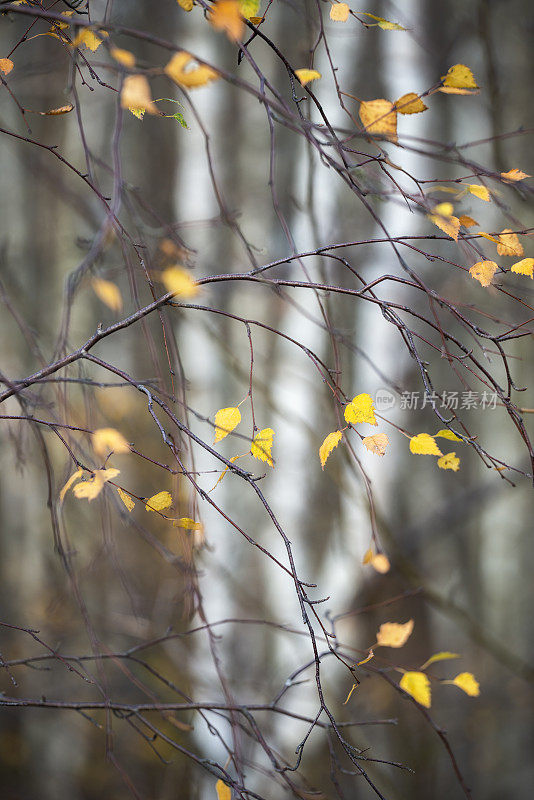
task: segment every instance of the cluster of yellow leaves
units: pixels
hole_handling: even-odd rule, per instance
[[[444,651],[434,654],[421,666],[419,670],[407,671],[401,668],[396,668],[403,674],[399,684],[400,688],[412,697],[421,705],[427,708],[431,707],[431,695],[430,680],[424,671],[432,664],[440,661],[460,658],[459,654]],[[376,643],[373,647],[381,646],[395,648],[400,648],[404,646],[413,632],[414,622],[412,618],[406,623],[385,622],[381,625],[376,635]],[[441,683],[455,685],[471,696],[478,696],[480,692],[479,684],[472,673],[465,672],[458,674],[453,680],[442,680]],[[359,663],[360,666],[365,663],[374,655],[372,647],[370,648],[368,657]]]
[[[172,292],[174,295],[188,299],[196,296],[199,292],[199,287],[189,272],[184,268],[180,266],[173,266],[165,269],[161,274],[161,279],[168,292]]]
[[[361,423],[367,423],[373,425],[377,425],[372,398],[369,394],[363,393],[354,397],[352,401],[348,403],[344,410],[344,417],[346,422],[353,425]],[[329,456],[339,443],[341,439],[343,431],[337,430],[328,434],[323,441],[319,449],[319,455],[321,466],[323,470]],[[389,441],[387,435],[382,433],[378,433],[362,439],[364,446],[370,451],[377,455],[382,456],[385,454]]]
[[[4,73],[5,75],[9,74],[14,67],[14,64],[12,60],[8,58],[0,58],[0,71]]]
[[[238,406],[222,408],[218,410],[215,415],[215,432],[214,445],[222,440],[237,427],[241,420],[241,413]],[[271,428],[265,428],[256,433],[252,442],[249,453],[254,457],[269,464],[269,466],[274,467],[272,455],[272,450],[274,438],[274,430]],[[219,478],[215,486],[222,480],[228,469],[227,467]],[[242,456],[234,456],[230,460],[232,463]]]
[[[368,549],[364,555],[362,562],[365,565],[370,564],[378,573],[385,574],[390,570],[390,562],[386,555],[382,553],[373,553],[373,549]]]
[[[441,451],[433,435],[425,433],[420,433],[410,438],[409,448],[411,453],[418,455],[430,455],[439,456],[437,464],[440,469],[458,471],[461,460],[457,457],[455,452],[448,453],[444,455]],[[452,431],[446,430],[440,430],[435,436],[437,436],[455,441],[462,441]]]
[[[505,229],[496,237],[492,236],[484,232],[479,232],[479,235],[497,245],[497,251],[499,255],[510,257],[524,256],[524,249],[516,233],[509,229]],[[499,268],[496,262],[492,260],[484,260],[476,263],[468,270],[472,277],[476,280],[484,287],[490,287],[494,274]],[[534,278],[534,258],[524,258],[511,266],[510,271],[519,274]]]
[[[219,78],[219,73],[206,65],[196,63],[192,55],[185,51],[181,51],[174,54],[164,69],[166,75],[182,87],[190,89],[201,87]]]
[[[321,73],[313,69],[301,68],[294,71],[298,79],[303,86],[310,82],[321,78]]]
[[[121,293],[118,287],[112,282],[103,279],[93,278],[91,282],[92,288],[99,299],[112,310],[119,313],[123,307],[123,302]]]

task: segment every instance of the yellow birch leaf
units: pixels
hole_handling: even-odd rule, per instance
[[[225,438],[228,434],[234,430],[241,420],[241,414],[238,407],[227,407],[217,411],[215,415],[215,435],[214,444]]]
[[[274,431],[270,428],[267,428],[260,431],[255,437],[251,445],[250,453],[256,458],[267,463],[272,467],[274,467],[271,451],[273,444]]]
[[[316,70],[303,68],[295,70],[295,74],[303,87],[308,83],[314,80],[317,80],[321,78],[321,73]]]
[[[94,291],[98,298],[113,311],[120,312],[123,307],[123,302],[121,293],[118,287],[112,282],[97,278],[93,278],[91,284]]]
[[[432,455],[442,456],[443,455],[433,437],[426,433],[421,433],[412,437],[411,436],[409,446],[410,450],[413,454]]]
[[[342,431],[338,430],[328,434],[319,449],[319,455],[322,469],[324,470],[324,467],[328,458],[331,453],[337,446],[342,437]]]
[[[240,3],[236,0],[217,0],[212,8],[210,16],[210,21],[213,27],[217,30],[224,31],[230,40],[236,41],[241,39],[245,28],[242,16],[240,12]]]
[[[520,261],[515,263],[511,268],[511,272],[519,274],[526,275],[533,279],[534,265],[534,258],[525,258]]]
[[[228,465],[222,472],[217,481],[215,485],[208,491],[212,492],[216,487],[223,479],[225,475],[229,470],[229,469]],[[232,463],[235,463],[241,456],[237,455],[232,457],[228,460]]]
[[[379,27],[384,30],[399,30],[403,31],[407,29],[397,23],[391,22],[384,18],[372,14],[367,12],[358,12],[363,15],[367,16],[377,21]]]
[[[148,511],[164,511],[172,505],[172,495],[167,491],[161,491],[151,497],[146,501],[145,508]]]
[[[181,86],[189,89],[198,88],[204,86],[210,82],[219,78],[219,73],[207,65],[197,64],[191,55],[183,50],[174,54],[164,69],[165,73],[174,81]]]
[[[373,453],[380,456],[384,455],[389,444],[389,440],[386,434],[382,433],[378,433],[367,437],[364,437],[362,441],[365,447]]]
[[[202,523],[194,521],[193,519],[184,517],[173,521],[173,527],[178,527],[182,528],[186,530],[202,530]]]
[[[260,0],[239,0],[239,8],[241,13],[244,18],[250,20],[251,18],[255,18],[258,13],[260,5]]]
[[[397,115],[394,104],[387,100],[383,99],[377,99],[360,103],[359,114],[361,121],[365,128],[367,133],[374,134],[383,134],[395,142],[397,141]]]
[[[9,74],[14,67],[14,64],[12,60],[8,58],[0,58],[0,71],[4,73],[5,75]]]
[[[370,395],[365,392],[354,397],[352,401],[344,408],[344,417],[347,423],[356,424],[363,422],[373,425],[377,425],[372,399]]]
[[[471,217],[467,215],[461,215],[459,218],[460,224],[466,228],[468,228],[479,224],[478,222]]]
[[[187,12],[191,11],[193,7],[193,0],[177,0],[178,3],[181,8]]]
[[[348,4],[343,2],[339,2],[341,3],[336,3],[331,6],[329,16],[332,21],[342,22],[346,22],[349,16],[350,10]]]
[[[457,64],[449,68],[446,76],[442,76],[443,86],[458,89],[477,89],[478,87],[476,83],[472,72],[470,68],[462,64]]]
[[[520,256],[524,255],[524,250],[518,238],[517,234],[513,233],[510,229],[504,229],[499,236],[499,243],[497,246],[497,251],[499,255],[512,256]]]
[[[74,109],[74,105],[70,103],[60,107],[53,108],[43,112],[37,112],[41,115],[52,116],[58,116],[69,113]]]
[[[380,574],[386,574],[390,569],[390,564],[389,560],[385,554],[381,553],[378,553],[373,555],[370,561],[371,566]]]
[[[451,431],[447,429],[443,429],[439,431],[433,436],[444,438],[449,440],[461,442],[462,440],[455,434]]]
[[[72,43],[72,47],[78,47],[82,45],[93,52],[95,52],[101,44],[104,38],[108,36],[108,33],[101,31],[98,36],[89,28],[85,28],[79,31]]]
[[[130,448],[125,438],[120,432],[113,428],[103,428],[95,430],[93,437],[93,447],[98,456],[107,457],[111,452],[118,453],[130,453]]]
[[[151,98],[150,86],[146,77],[142,75],[128,75],[124,80],[121,92],[121,96],[120,100],[122,108],[126,108],[132,111],[140,111],[147,112],[151,114],[159,114],[158,110]]]
[[[66,494],[70,488],[83,474],[83,469],[79,469],[74,473],[73,473],[62,488],[59,495],[59,501],[61,505],[64,500]]]
[[[405,94],[396,101],[394,105],[397,112],[401,114],[411,114],[420,113],[428,109],[428,108],[419,96],[413,92]]]
[[[460,459],[457,457],[455,452],[451,452],[444,455],[438,459],[437,464],[440,469],[458,471],[460,467]]]
[[[174,266],[166,269],[161,273],[161,279],[167,290],[175,295],[185,298],[193,298],[199,293],[199,289],[198,285],[194,280],[190,273],[183,267]]]
[[[429,679],[425,673],[417,671],[409,671],[404,674],[400,682],[400,686],[404,691],[410,695],[421,705],[427,708],[431,707],[431,692]]]
[[[221,780],[219,779],[216,784],[216,788],[217,796],[218,800],[231,800],[231,788],[227,785]]]
[[[459,687],[467,694],[474,697],[479,696],[480,692],[479,684],[472,673],[466,672],[458,674],[452,681],[447,681],[447,683],[451,683]]]
[[[135,506],[135,502],[132,497],[119,487],[116,487],[119,496],[122,502],[130,513]]]
[[[432,664],[444,660],[456,659],[461,657],[460,654],[444,651],[432,655],[421,667],[421,671],[427,668]]]
[[[382,624],[379,629],[376,636],[377,645],[395,648],[403,647],[412,633],[414,626],[414,620],[411,619],[407,622],[402,624],[398,623],[388,622]]]
[[[477,235],[478,235],[498,245],[499,243],[499,239],[485,232],[479,231]]]
[[[457,241],[461,222],[456,216],[452,215],[452,210],[453,208],[451,203],[441,203],[434,207],[432,214],[428,215],[430,221],[454,240]]]
[[[258,25],[262,22],[264,21],[265,17],[255,16],[253,16],[249,18],[250,22],[257,26]]]
[[[515,181],[520,181],[531,176],[516,168],[514,168],[507,172],[502,172],[501,177],[506,180],[514,182]]]
[[[370,563],[373,557],[373,551],[370,547],[365,553],[361,563],[364,565]]]
[[[473,278],[479,282],[482,286],[487,287],[491,285],[493,276],[498,269],[498,265],[493,261],[489,260],[485,260],[474,264],[469,270],[469,272]]]
[[[124,49],[114,47],[110,49],[110,53],[114,60],[126,67],[131,68],[135,66],[136,61],[135,57],[131,52]]]
[[[484,186],[476,184],[471,184],[467,186],[469,193],[475,196],[484,201],[488,202],[492,199],[489,190]]]
[[[86,499],[90,502],[100,494],[105,483],[120,474],[119,470],[114,468],[110,468],[105,470],[96,470],[89,480],[78,483],[73,489],[74,495],[79,499]]]

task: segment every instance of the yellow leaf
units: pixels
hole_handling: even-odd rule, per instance
[[[199,289],[198,285],[194,280],[190,273],[183,267],[174,266],[166,269],[161,273],[161,279],[167,291],[184,298],[193,298],[199,293]]]
[[[507,172],[502,172],[501,175],[502,178],[509,181],[520,181],[531,176],[516,168],[515,168]]]
[[[131,68],[135,66],[136,61],[135,57],[131,52],[124,49],[114,47],[110,49],[110,53],[114,60],[126,67]]]
[[[431,692],[429,679],[425,673],[416,671],[411,671],[404,674],[400,682],[400,686],[404,691],[410,695],[420,704],[427,708],[431,707]]]
[[[197,64],[189,53],[182,51],[174,54],[164,69],[165,73],[174,81],[181,86],[189,89],[202,87],[210,82],[219,78],[219,73],[206,65]]]
[[[439,468],[446,470],[458,471],[460,467],[460,459],[457,457],[455,452],[451,452],[444,455],[438,459],[437,463]]]
[[[75,483],[83,474],[83,469],[79,469],[74,473],[73,473],[62,488],[60,492],[59,499],[60,504],[62,504],[65,496],[68,491],[74,482]]]
[[[394,104],[384,99],[379,99],[360,103],[359,116],[367,132],[373,134],[383,134],[395,142],[397,141],[397,115]]]
[[[266,462],[272,467],[274,466],[272,458],[271,451],[273,444],[274,431],[270,428],[267,428],[260,431],[254,438],[250,451],[253,456],[258,459]]]
[[[95,430],[93,437],[93,447],[98,456],[107,457],[111,452],[118,453],[130,453],[130,448],[125,438],[120,432],[113,428],[103,428]]]
[[[437,444],[432,436],[426,433],[421,433],[411,438],[409,447],[412,454],[432,455],[443,456]]]
[[[473,278],[479,282],[482,286],[487,287],[491,285],[493,276],[498,269],[498,265],[493,261],[489,260],[485,260],[474,264],[470,269],[469,272]]]
[[[419,96],[416,93],[412,92],[404,95],[395,102],[395,108],[398,113],[403,114],[409,114],[420,113],[424,111],[428,108]]]
[[[342,437],[342,431],[338,430],[328,434],[319,449],[319,455],[322,469],[323,469],[328,458],[331,453],[337,446]]]
[[[219,779],[216,784],[216,789],[218,800],[231,800],[231,791],[230,787],[226,785],[223,781]]]
[[[239,0],[239,5],[240,11],[243,17],[247,19],[255,18],[258,13],[260,5],[260,0]]]
[[[350,10],[348,4],[343,2],[332,4],[330,11],[330,19],[334,21],[341,22],[346,22],[349,16]]]
[[[229,468],[228,465],[222,472],[217,481],[210,491],[210,492],[214,490],[218,484],[222,481],[225,475],[228,472]],[[228,460],[232,463],[235,463],[241,456],[237,455],[232,457]]]
[[[114,468],[110,468],[105,470],[96,470],[89,480],[78,483],[73,489],[74,495],[79,499],[88,499],[89,502],[99,495],[105,483],[118,475],[120,471]]]
[[[456,64],[450,68],[445,76],[442,76],[443,86],[458,89],[477,89],[478,87],[475,81],[471,69],[462,64]]]
[[[184,517],[173,521],[173,527],[178,527],[182,528],[186,530],[201,530],[203,526],[201,522],[195,522],[193,519]]]
[[[476,184],[466,186],[469,192],[469,193],[487,202],[491,201],[491,196],[489,191],[486,187]]]
[[[9,74],[14,67],[14,64],[12,60],[8,58],[0,58],[0,71],[7,75]]]
[[[374,554],[371,548],[369,548],[365,553],[363,558],[362,560],[362,564],[365,565],[371,562],[372,559]]]
[[[236,41],[241,39],[245,28],[240,10],[240,6],[238,0],[217,0],[212,8],[210,16],[210,21],[213,27],[217,30],[224,31],[230,40]]]
[[[128,511],[131,512],[135,506],[135,502],[132,497],[119,487],[116,487],[118,493],[121,500]]]
[[[181,8],[187,12],[191,11],[193,7],[193,0],[177,0],[178,3]]]
[[[303,68],[295,70],[295,73],[302,86],[304,86],[311,81],[316,80],[321,78],[321,73],[316,70],[310,69]]]
[[[262,22],[264,21],[265,17],[255,16],[253,16],[249,18],[250,22],[257,26],[258,25]]]
[[[532,280],[533,276],[534,268],[534,258],[526,258],[514,264],[511,268],[511,272],[512,272],[529,276]]]
[[[444,660],[448,660],[462,657],[460,655],[455,653],[444,651],[445,652],[440,652],[433,655],[422,665],[421,670],[425,669],[432,664]]]
[[[154,495],[147,500],[144,508],[148,511],[162,511],[168,509],[172,504],[172,499],[171,494],[167,491],[161,491]]]
[[[477,235],[478,235],[494,243],[499,244],[499,239],[485,232],[479,231]]]
[[[373,425],[377,425],[374,412],[374,408],[371,396],[365,392],[354,397],[352,401],[344,408],[344,417],[347,423],[356,424],[363,422]]]
[[[159,113],[157,108],[152,100],[149,83],[146,77],[142,75],[128,75],[124,80],[120,96],[121,107],[126,108],[132,111],[136,110],[155,114]]]
[[[397,23],[391,22],[379,16],[377,16],[367,12],[358,12],[373,19],[377,21],[379,27],[384,30],[399,30],[403,31],[407,29]]]
[[[373,554],[369,562],[376,571],[381,574],[386,574],[390,569],[390,564],[389,560],[385,554],[381,553],[376,553],[378,554]]]
[[[122,295],[118,287],[113,283],[109,281],[97,278],[93,278],[91,283],[94,291],[98,298],[112,310],[119,313],[123,307]]]
[[[48,110],[44,112],[38,112],[42,115],[53,116],[57,116],[69,113],[74,109],[74,104],[66,104],[66,105]]]
[[[461,222],[457,217],[452,215],[453,207],[451,203],[446,202],[436,205],[433,209],[433,213],[428,216],[431,222],[457,242]]]
[[[228,434],[234,430],[241,420],[241,414],[238,407],[227,407],[217,411],[215,415],[215,435],[214,444],[225,438]]]
[[[376,455],[383,456],[389,443],[389,440],[386,434],[382,433],[378,433],[367,437],[364,437],[362,441],[365,447]]]
[[[499,243],[497,246],[497,251],[499,255],[512,256],[520,256],[524,255],[524,250],[518,238],[517,234],[513,233],[510,229],[505,229],[499,236]]]
[[[452,681],[447,681],[447,683],[451,683],[457,686],[470,696],[479,696],[480,692],[479,684],[471,672],[459,673]]]
[[[402,647],[406,643],[412,632],[414,627],[414,622],[412,618],[409,621],[403,624],[388,622],[381,625],[377,634],[377,645],[398,648]]]
[[[473,226],[478,225],[478,222],[476,221],[471,217],[467,215],[461,215],[459,218],[460,224],[465,227],[468,228]]]
[[[451,431],[447,429],[443,429],[434,434],[435,437],[439,437],[454,441],[463,441],[458,436]]]
[[[88,28],[81,29],[71,44],[74,48],[82,45],[93,52],[96,51],[101,44],[104,38],[108,36],[107,32],[101,31],[98,36],[91,30]]]

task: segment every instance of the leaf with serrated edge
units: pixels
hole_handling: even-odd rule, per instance
[[[324,470],[324,467],[328,458],[331,453],[337,446],[342,437],[342,431],[338,430],[330,433],[326,436],[319,450],[319,455],[322,469]]]
[[[434,455],[441,456],[442,454],[437,444],[432,436],[426,433],[421,433],[410,438],[410,450],[413,454],[428,455]]]
[[[241,420],[241,414],[238,407],[226,407],[228,408],[219,409],[215,415],[215,433],[214,444],[225,438],[230,433],[234,430]]]
[[[145,507],[146,511],[164,511],[172,505],[172,495],[167,491],[161,491],[150,497],[146,502]]]

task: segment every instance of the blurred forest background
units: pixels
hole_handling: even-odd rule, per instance
[[[331,392],[306,352],[268,327],[304,344],[334,370],[347,397],[388,390],[395,402],[382,416],[412,433],[442,429],[431,407],[403,408],[403,392],[425,394],[418,365],[378,306],[347,295],[227,279],[205,284],[187,309],[165,307],[104,340],[91,351],[161,397],[190,431],[211,446],[216,409],[237,405],[249,392],[251,341],[256,426],[275,429],[274,468],[249,458],[237,463],[262,479],[257,483],[290,539],[300,579],[317,585],[313,599],[330,598],[315,608],[353,663],[364,658],[382,622],[415,620],[414,632],[403,650],[382,649],[357,675],[361,682],[343,706],[354,680],[318,638],[325,698],[339,722],[357,722],[345,735],[370,761],[358,761],[387,800],[473,798],[530,800],[534,778],[534,674],[532,482],[527,450],[502,405],[457,412],[479,444],[520,472],[491,470],[471,446],[451,441],[462,462],[459,472],[439,470],[431,457],[413,456],[402,433],[381,423],[392,444],[382,459],[352,441],[358,460],[342,442],[322,472],[317,452],[326,434],[340,427]],[[312,722],[318,712],[313,653],[291,577],[235,529],[219,508],[265,549],[287,565],[284,543],[252,488],[232,472],[207,496],[163,466],[175,463],[146,404],[149,395],[93,362],[81,360],[5,400],[0,412],[93,430],[116,427],[138,452],[111,456],[123,486],[142,498],[170,489],[178,516],[202,521],[202,530],[183,531],[137,506],[130,514],[108,488],[91,504],[59,491],[76,468],[65,444],[94,469],[88,435],[21,420],[0,419],[0,680],[0,795],[7,800],[111,800],[131,796],[159,800],[216,798],[217,763],[250,790],[234,797],[286,798],[293,794],[247,726],[227,707],[270,704],[284,690],[283,707]],[[46,32],[52,23],[15,13],[0,16],[0,54],[16,65],[2,80],[0,115],[0,282],[1,390],[81,346],[92,334],[153,301],[148,282],[166,266],[179,261],[198,279],[246,270],[333,243],[365,241],[385,235],[358,198],[295,126],[284,124],[238,82],[259,88],[259,76],[247,58],[237,65],[237,45],[208,25],[200,5],[188,14],[173,0],[90,2],[91,19],[146,32],[191,52],[234,76],[188,93],[160,73],[172,54],[150,41],[112,32],[113,45],[130,51],[148,76],[153,98],[175,98],[184,106],[157,104],[170,115],[180,108],[188,127],[155,115],[137,119],[117,101],[121,67],[109,56],[109,43],[78,55]],[[534,6],[525,0],[379,2],[370,0],[364,10],[402,24],[406,32],[328,20],[329,2],[273,0],[261,28],[294,68],[309,66],[321,15],[346,106],[356,119],[360,101],[426,91],[455,63],[469,64],[482,91],[473,97],[433,94],[426,113],[399,118],[399,143],[355,139],[352,146],[374,155],[381,149],[408,174],[441,182],[471,174],[462,157],[496,174],[516,167],[533,174]],[[370,163],[353,170],[391,236],[435,236],[420,247],[447,259],[431,261],[410,248],[401,252],[412,270],[486,330],[528,323],[533,296],[531,281],[515,275],[506,284],[513,296],[482,287],[447,261],[465,263],[466,247],[445,237]],[[375,791],[348,761],[335,778],[337,744],[324,714],[303,748],[293,796],[371,798]],[[465,197],[460,208],[486,231],[534,227],[533,193],[527,182],[511,186],[489,182],[494,202]],[[434,684],[430,718],[379,674],[400,680],[392,665],[414,670],[437,651],[453,651],[463,658],[433,665],[431,674],[444,679],[469,670],[480,681],[480,697],[469,697],[454,686]],[[276,756],[292,765],[309,723],[264,709],[253,714]],[[315,256],[277,267],[267,275],[339,286],[360,286],[342,262]],[[339,251],[366,280],[403,272],[389,243],[369,243]],[[532,335],[504,344],[519,392],[511,398],[520,408],[534,408]],[[324,77],[310,85],[332,125],[349,136],[355,125],[339,105],[323,41],[312,64]],[[438,346],[418,342],[438,393],[484,389],[466,370],[460,377]],[[256,64],[289,105],[294,102],[286,68],[272,48],[258,36],[248,46]],[[208,492],[221,474],[220,462],[175,430],[176,440],[202,492]],[[449,318],[448,327],[502,379],[496,351]],[[247,401],[240,428],[216,447],[227,458],[248,450],[253,421]],[[427,296],[390,282],[380,295],[432,317]],[[114,313],[94,294],[93,277],[115,282],[124,297],[124,312]],[[127,704],[214,703],[220,710],[128,713]],[[88,175],[132,239],[121,237],[99,197],[54,152]],[[380,546],[392,566],[384,575],[361,563],[367,548]],[[437,730],[445,730],[463,778],[459,778]],[[303,116],[322,122],[308,98],[300,103]],[[71,103],[70,114],[43,117],[37,113]],[[102,708],[61,709],[62,703],[102,703]],[[406,173],[389,170],[398,183],[416,190]],[[69,4],[49,1],[42,6],[63,13]],[[264,323],[247,328],[229,314]]]

